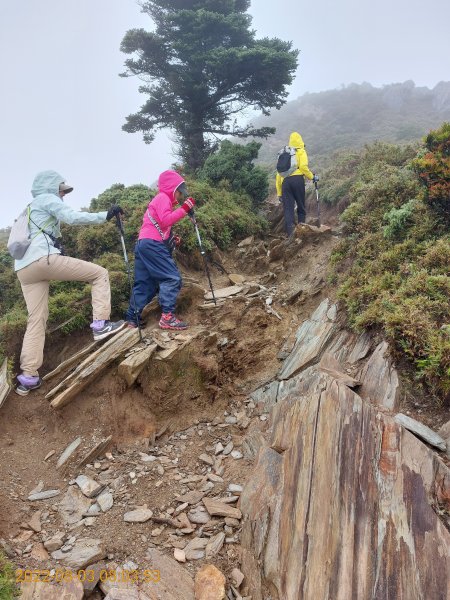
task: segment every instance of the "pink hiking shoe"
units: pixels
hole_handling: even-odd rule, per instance
[[[188,324],[176,318],[176,316],[172,313],[162,313],[161,318],[159,322],[159,326],[161,329],[174,330],[184,330],[188,328]]]

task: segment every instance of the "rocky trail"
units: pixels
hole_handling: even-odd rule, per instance
[[[50,349],[44,388],[26,398],[7,394],[0,412],[0,544],[21,571],[23,599],[186,600],[280,600],[340,598],[448,598],[450,531],[450,481],[447,455],[450,431],[443,412],[434,418],[432,431],[411,417],[419,416],[402,397],[400,380],[384,341],[347,331],[327,278],[330,254],[339,237],[330,227],[298,226],[294,241],[286,243],[276,232],[263,240],[244,239],[230,255],[216,255],[225,272],[212,271],[219,304],[212,304],[205,279],[186,264],[179,312],[192,326],[185,332],[161,332],[157,327],[157,305],[148,305],[143,343],[135,330],[126,330],[101,345],[79,337]]]

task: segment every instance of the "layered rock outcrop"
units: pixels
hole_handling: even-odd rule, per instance
[[[450,514],[450,478],[448,469],[437,454],[396,422],[389,410],[397,406],[398,378],[384,345],[379,345],[369,357],[370,340],[356,338],[338,327],[335,308],[325,301],[299,330],[296,346],[280,371],[280,380],[253,395],[258,401],[272,406],[269,440],[260,448],[253,475],[241,497],[241,509],[244,515],[243,537],[243,569],[253,600],[351,600],[444,599],[450,597],[450,534],[444,514]],[[335,368],[319,368],[325,353],[355,370],[353,379],[341,367],[341,377]],[[365,399],[346,385],[361,379],[360,390],[367,392]],[[376,388],[374,364],[380,365],[381,378]]]

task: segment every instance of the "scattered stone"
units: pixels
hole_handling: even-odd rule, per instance
[[[196,524],[205,524],[209,522],[210,520],[210,516],[208,512],[205,511],[207,510],[202,510],[202,507],[198,507],[196,508],[191,510],[188,514],[189,521]]]
[[[243,490],[243,486],[242,486],[238,484],[229,484],[228,488],[227,488],[230,493],[239,495],[241,494]]]
[[[31,558],[40,562],[48,562],[49,558],[50,558],[48,553],[43,544],[41,543],[36,543],[38,544],[34,544],[31,553]]]
[[[239,274],[232,273],[227,275],[230,281],[233,285],[240,285],[244,283],[246,278],[243,275]]]
[[[44,461],[46,461],[53,456],[56,452],[55,450],[51,450],[44,458]]]
[[[145,463],[152,462],[156,461],[156,457],[151,455],[140,452],[139,451],[140,458],[141,456],[141,461]]]
[[[225,539],[225,533],[220,532],[211,538],[206,546],[205,555],[206,559],[209,560],[219,553],[224,543]]]
[[[89,538],[81,538],[76,541],[72,550],[67,553],[65,553],[60,550],[52,553],[52,558],[61,562],[66,566],[76,570],[82,569],[93,563],[105,558],[106,554],[105,550],[102,544],[101,540]]]
[[[47,551],[51,553],[55,551],[60,549],[63,545],[63,537],[61,533],[60,535],[56,535],[50,539],[44,542],[44,546]]]
[[[89,577],[87,577],[83,583],[84,590],[85,596],[89,596],[94,590],[98,583],[100,579],[101,572],[106,569],[106,562],[98,562],[100,563],[89,564]]]
[[[204,549],[205,549],[208,543],[208,538],[203,538],[196,537],[190,541],[184,549],[185,555],[187,560],[199,560],[205,557],[205,553]]]
[[[203,498],[203,502],[208,512],[212,516],[218,516],[229,517],[238,519],[242,519],[242,514],[240,510],[236,508],[231,507],[224,503],[220,501],[208,498]]]
[[[243,458],[243,454],[238,450],[233,450],[231,453],[231,457],[237,460]]]
[[[225,419],[225,423],[230,424],[237,424],[238,418],[234,416],[227,416]]]
[[[223,478],[218,475],[210,473],[209,475],[208,473],[208,478],[211,482],[216,483],[223,483]]]
[[[103,512],[106,512],[112,508],[114,502],[113,497],[113,495],[109,492],[104,492],[97,497],[97,502]]]
[[[105,451],[110,445],[112,441],[112,436],[108,436],[107,438],[101,441],[94,446],[85,456],[79,463],[78,466],[80,468],[91,462],[105,452]]]
[[[84,475],[80,475],[76,478],[75,482],[78,486],[83,494],[88,498],[93,498],[101,489],[103,486],[91,478]]]
[[[174,557],[178,562],[182,562],[182,563],[186,562],[186,556],[184,550],[176,548],[174,550]]]
[[[84,496],[78,488],[70,486],[59,504],[59,512],[63,521],[67,525],[71,525],[80,521],[85,513],[88,512],[91,506],[91,502]]]
[[[240,248],[247,247],[253,244],[254,240],[254,236],[250,236],[238,243],[238,247]]]
[[[209,564],[203,566],[197,573],[195,579],[195,600],[222,600],[225,596],[225,585],[226,579],[222,572],[218,570],[215,566]]]
[[[234,568],[231,573],[231,580],[233,584],[236,588],[240,587],[244,579],[244,575],[243,574],[238,568]]]
[[[33,515],[31,519],[29,520],[28,524],[31,529],[36,532],[40,532],[42,530],[41,521],[41,511],[36,511]]]
[[[214,461],[209,455],[205,454],[201,454],[198,459],[212,467],[214,463]]]
[[[239,520],[234,518],[226,517],[225,520],[225,524],[230,527],[240,527],[240,522]]]
[[[445,452],[447,446],[445,441],[442,437],[425,425],[399,412],[395,417],[395,421],[400,425],[431,445]]]
[[[225,456],[230,454],[234,447],[234,445],[232,441],[230,441],[225,447],[223,450],[223,455],[225,455]]]
[[[124,514],[124,521],[131,523],[143,523],[149,520],[153,516],[153,512],[149,509],[143,508],[139,508],[128,512]]]
[[[194,490],[192,491],[187,493],[183,495],[179,496],[176,497],[176,500],[183,503],[187,503],[192,505],[196,504],[201,501],[205,494],[204,492]]]
[[[176,516],[186,509],[186,508],[190,505],[186,502],[180,505],[174,510],[173,515]]]
[[[57,462],[56,467],[58,469],[63,466],[77,449],[82,442],[82,438],[78,437],[70,444],[66,448],[61,455]]]
[[[37,492],[39,493],[32,494],[28,497],[28,501],[33,501],[44,500],[52,498],[57,496],[61,493],[60,490],[46,490],[48,491]]]
[[[221,442],[218,442],[215,447],[215,455],[217,455],[224,451],[224,447]]]
[[[235,285],[224,288],[214,290],[214,293],[216,299],[226,298],[237,294],[243,290],[243,286]],[[205,300],[212,300],[212,292],[207,292],[204,296]]]

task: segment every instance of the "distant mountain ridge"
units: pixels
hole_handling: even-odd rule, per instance
[[[321,165],[337,150],[362,148],[365,144],[380,140],[396,143],[416,141],[446,121],[450,121],[450,82],[440,82],[432,89],[425,87],[416,87],[413,80],[377,88],[368,83],[352,84],[342,88],[318,93],[307,93],[295,100],[289,102],[278,111],[273,112],[267,117],[262,116],[253,120],[254,126],[274,126],[277,130],[275,134],[263,142],[259,157],[260,162],[272,165],[280,148],[287,143],[291,131],[299,131],[305,142],[312,166],[318,161]]]

